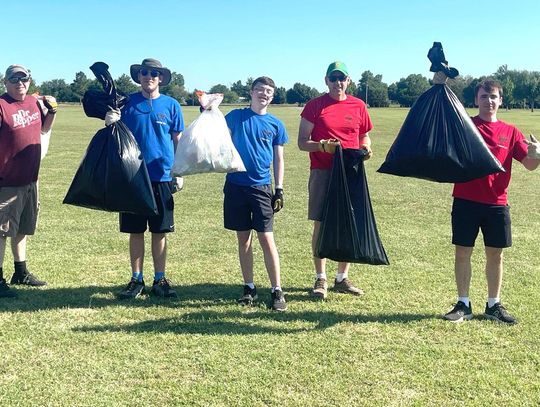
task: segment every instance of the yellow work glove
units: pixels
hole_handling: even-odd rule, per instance
[[[336,147],[340,145],[340,144],[339,140],[335,139],[324,139],[319,141],[319,151],[328,153],[333,154],[335,153]]]

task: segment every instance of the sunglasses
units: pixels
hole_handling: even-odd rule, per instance
[[[329,75],[328,80],[333,83],[337,81],[344,82],[345,80],[346,82],[347,76],[341,75],[337,75],[335,76],[330,76]]]
[[[21,82],[25,83],[30,81],[30,77],[28,76],[24,76],[26,77],[12,77],[7,80],[12,84],[18,84],[16,83]]]
[[[150,71],[146,69],[142,69],[141,68],[140,73],[142,76],[147,76],[149,73],[151,77],[154,78],[158,77],[160,74],[160,72],[156,70],[152,70]]]

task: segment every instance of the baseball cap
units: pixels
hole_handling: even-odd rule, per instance
[[[7,69],[5,74],[5,78],[8,79],[12,78],[16,73],[24,73],[25,76],[31,76],[30,73],[31,71],[23,66],[22,65],[14,64],[15,65],[10,65]]]
[[[346,66],[343,62],[339,61],[335,61],[329,65],[326,74],[326,76],[328,76],[332,73],[336,71],[338,71],[342,73],[347,76],[349,76],[347,67]]]

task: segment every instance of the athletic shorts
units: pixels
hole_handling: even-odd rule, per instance
[[[14,237],[18,234],[27,235],[33,235],[36,230],[39,208],[37,183],[34,182],[24,186],[14,187],[0,187],[0,236],[7,237]]]
[[[309,196],[308,201],[308,219],[315,221],[322,221],[324,206],[331,174],[331,170],[313,169],[310,172],[308,187]]]
[[[120,213],[119,219],[120,221],[120,231],[124,233],[144,233],[148,227],[151,233],[165,233],[174,232],[174,202],[172,194],[172,181],[166,181],[164,182],[152,182],[152,187],[158,211],[158,215],[150,216],[146,216],[127,213]]]
[[[485,246],[496,248],[506,248],[512,245],[510,212],[508,205],[493,205],[474,202],[457,198],[454,198],[451,217],[452,217],[452,244],[473,248],[480,229],[482,232]]]
[[[242,186],[234,184],[230,182],[226,182],[223,189],[224,195],[223,214],[224,212],[224,227],[229,230],[242,231],[254,230],[258,232],[272,232],[274,215],[272,205],[272,190],[270,185],[252,186]]]

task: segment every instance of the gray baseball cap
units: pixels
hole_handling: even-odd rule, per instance
[[[10,65],[7,69],[5,74],[5,78],[8,79],[12,78],[15,74],[19,73],[23,73],[26,76],[31,76],[31,71],[22,65],[14,64],[15,65]]]

